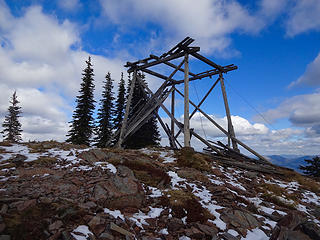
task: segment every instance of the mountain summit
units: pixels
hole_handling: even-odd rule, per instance
[[[181,240],[196,239],[254,240],[273,239],[320,239],[320,189],[318,183],[289,169],[251,159],[231,159],[199,153],[190,148],[175,151],[165,148],[149,148],[138,150],[126,150],[90,148],[51,141],[16,144],[0,143],[0,239],[74,239],[79,240],[92,239],[177,239]]]

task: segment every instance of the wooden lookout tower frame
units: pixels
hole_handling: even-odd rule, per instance
[[[224,74],[237,69],[234,64],[223,66],[219,65],[203,56],[199,52],[201,47],[194,47],[189,45],[195,40],[187,36],[185,39],[180,42],[170,50],[160,56],[151,55],[147,58],[134,62],[127,62],[128,73],[133,73],[132,81],[130,87],[126,105],[124,118],[122,124],[121,129],[116,132],[114,137],[118,135],[117,147],[121,147],[123,143],[128,137],[134,133],[153,116],[155,115],[168,137],[171,147],[175,148],[182,147],[190,147],[190,139],[192,135],[206,145],[209,150],[218,155],[225,156],[225,152],[230,151],[235,154],[240,154],[238,144],[260,159],[265,161],[265,158],[236,138],[233,126],[224,83]],[[228,129],[225,129],[200,108],[206,99],[219,82],[220,82],[223,99],[227,117]],[[225,145],[220,142],[215,142],[207,140],[190,128],[190,120],[194,115],[198,111],[205,117],[228,138],[228,144]],[[189,99],[189,82],[213,76],[217,74],[218,78],[213,84],[200,102],[196,104]],[[134,88],[136,83],[143,89],[145,89],[150,95],[146,104],[139,107],[135,110],[130,119],[128,119]],[[140,71],[153,76],[164,81],[154,94],[142,80],[138,73]],[[184,98],[184,123],[179,122],[175,116],[175,97],[177,93]],[[208,65],[211,68],[206,71],[198,73],[194,73],[189,70],[189,62],[190,56]],[[171,67],[173,71],[168,77],[149,68],[158,65],[165,65]],[[164,123],[158,113],[158,108],[162,108],[166,114],[170,117],[171,121],[170,127]],[[167,109],[163,103],[171,93],[171,110]],[[184,73],[184,79],[178,80],[173,79],[174,75],[179,71]],[[184,143],[183,145],[177,140],[180,133],[184,133]],[[184,94],[175,87],[180,84],[184,84]],[[180,59],[180,64],[176,65],[170,61]],[[190,104],[195,108],[190,115],[189,109]],[[180,130],[175,134],[175,125]]]

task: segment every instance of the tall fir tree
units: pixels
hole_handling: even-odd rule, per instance
[[[3,130],[2,132],[4,141],[12,142],[15,143],[21,141],[21,134],[22,130],[21,128],[21,124],[19,121],[20,114],[22,113],[21,108],[22,107],[18,106],[19,101],[17,99],[16,91],[15,91],[12,96],[10,101],[9,101],[11,105],[8,108],[8,113],[5,117],[4,121],[2,125],[4,129]]]
[[[158,128],[156,117],[154,114],[142,127],[133,134],[127,138],[123,145],[127,148],[131,148],[136,149],[145,147],[150,146],[155,146],[159,145],[159,141],[161,140],[160,135]],[[140,106],[144,105],[149,99],[149,95],[147,94],[146,90],[142,90],[138,83],[136,82],[134,89],[132,100],[130,107],[129,120],[133,116]],[[140,78],[147,84],[145,80],[145,75],[138,73]],[[131,81],[129,79],[129,85],[131,85]],[[130,86],[127,88],[130,89]]]
[[[317,177],[320,178],[320,157],[318,156],[317,156],[312,159],[307,159],[303,160],[308,164],[305,166],[301,166],[300,164],[299,168],[303,171],[303,173],[309,176]]]
[[[105,79],[106,79],[104,87],[103,86],[102,98],[100,101],[100,107],[98,111],[97,118],[98,122],[97,131],[96,146],[101,147],[105,147],[107,143],[108,143],[112,136],[113,122],[113,118],[114,110],[113,101],[114,99],[112,90],[113,88],[113,80],[111,79],[111,75],[109,71],[106,75]]]
[[[118,92],[115,105],[115,110],[114,114],[115,116],[113,120],[113,122],[114,130],[116,131],[119,129],[121,129],[122,123],[124,117],[125,107],[125,102],[126,94],[125,83],[123,75],[123,73],[121,73],[121,78],[118,87]],[[118,138],[116,138],[113,143],[115,144],[118,140]]]
[[[80,96],[77,96],[76,101],[77,105],[73,115],[73,118],[71,122],[70,129],[67,135],[68,139],[65,141],[75,144],[79,144],[90,145],[91,139],[92,134],[94,129],[94,123],[93,112],[95,107],[94,104],[95,103],[94,96],[94,85],[93,80],[94,75],[90,55],[86,62],[87,66],[83,71],[82,76],[83,74],[82,80],[81,87],[79,91]]]

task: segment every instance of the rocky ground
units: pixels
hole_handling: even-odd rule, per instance
[[[252,162],[230,161],[194,152],[190,148],[174,152],[168,149],[121,150],[88,148],[49,141],[13,145],[0,142],[0,240],[9,239],[61,239],[65,240],[106,239],[224,239],[228,240],[239,239],[257,240],[270,239],[320,239],[320,191],[319,184],[290,170],[274,166],[263,166]]]

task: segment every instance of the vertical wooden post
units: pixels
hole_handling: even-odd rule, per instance
[[[184,78],[184,146],[186,147],[190,147],[190,130],[189,111],[189,64],[188,53],[185,53],[185,57]]]
[[[175,90],[173,90],[171,94],[171,113],[174,118],[175,115]],[[175,124],[173,120],[171,118],[171,137],[172,135],[171,139],[174,139],[174,130]],[[175,147],[173,145],[174,143],[170,141],[170,142],[171,147]],[[174,88],[174,85],[173,86]]]
[[[232,138],[231,137],[232,145],[234,150],[239,152],[239,150],[237,144],[237,143],[233,138],[235,138],[234,128],[233,127],[231,118],[230,111],[228,103],[227,98],[222,72],[221,73],[220,71],[219,76],[221,87],[222,92],[223,96],[226,113],[227,117],[228,125],[228,130],[229,134],[228,139],[228,143],[230,146],[230,136],[234,137]]]
[[[129,115],[130,107],[133,95],[134,87],[135,89],[135,84],[137,77],[137,70],[134,70],[133,77],[130,88],[125,110],[124,118],[122,123],[121,128],[119,139],[117,143],[117,148],[121,148],[122,142],[123,144],[123,140],[125,133],[125,131],[127,127],[128,115]]]

